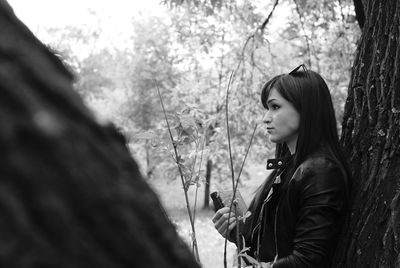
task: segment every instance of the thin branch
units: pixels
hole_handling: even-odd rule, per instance
[[[241,168],[240,172],[235,184],[232,155],[231,150],[230,132],[229,127],[229,114],[228,110],[229,96],[229,90],[234,77],[239,69],[243,61],[244,63],[244,56],[246,48],[251,39],[252,41],[259,30],[263,32],[266,26],[270,20],[275,9],[279,2],[279,0],[276,0],[273,8],[267,18],[254,32],[254,33],[249,36],[246,40],[242,50],[241,57],[235,69],[231,74],[229,80],[227,88],[226,99],[226,119],[228,142],[228,146],[230,161],[232,181],[233,194],[232,201],[230,205],[228,220],[228,226],[229,228],[229,222],[232,211],[233,202],[236,196],[237,186],[244,164],[254,136],[257,125],[256,125],[254,130],[248,147]],[[227,246],[228,228],[225,237],[224,252],[224,268],[227,268],[226,253],[227,255]],[[237,227],[236,231],[238,232],[239,228],[238,227],[239,224],[237,220],[237,214],[236,217]],[[238,253],[238,264],[240,267],[240,257]]]
[[[179,156],[177,150],[177,144],[174,139],[171,130],[164,106],[162,97],[157,83],[156,81],[156,86],[160,100],[162,108],[165,118],[167,124],[168,130],[170,137],[174,150],[176,162],[178,167],[184,192],[187,209],[191,226],[192,230],[192,239],[195,256],[196,260],[200,263],[200,262],[197,243],[195,230],[194,221],[192,217],[187,191],[185,186],[185,182],[182,170],[178,162]]]
[[[246,150],[244,158],[242,162],[241,168],[240,169],[239,174],[236,180],[235,185],[231,202],[231,208],[233,203],[233,202],[236,197],[237,188],[238,184],[242,171],[244,167],[245,162],[247,158],[248,153],[250,149],[253,139],[255,135],[256,130],[258,126],[258,124],[256,124],[253,130],[253,132],[250,141]],[[228,217],[228,227],[229,225],[229,218],[231,217]]]
[[[256,124],[253,130],[253,131],[250,141],[248,145],[248,147],[246,151],[245,156],[242,163],[241,168],[240,168],[238,176],[236,180],[235,186],[236,186],[234,194],[235,194],[240,177],[243,170],[246,159],[252,143],[253,139],[255,135],[256,130],[258,126],[258,124]]]
[[[239,70],[240,66],[244,61],[245,55],[245,51],[249,42],[252,40],[254,41],[255,36],[259,30],[262,34],[263,33],[266,26],[269,22],[272,17],[274,11],[279,2],[279,0],[276,0],[273,7],[271,11],[263,23],[258,27],[256,29],[252,34],[248,36],[243,46],[240,59],[235,69],[234,73],[236,76],[237,71]]]
[[[306,41],[307,50],[308,54],[308,65],[310,69],[312,65],[311,56],[310,39],[309,37],[306,33],[304,23],[304,19],[301,13],[297,0],[293,0],[293,1],[295,4],[297,13],[298,13],[299,18],[301,27],[304,34],[304,37]]]
[[[279,2],[279,0],[276,0],[273,7],[271,11],[266,19],[258,29],[259,30],[262,32],[263,32],[266,26],[271,18],[274,11]]]
[[[250,141],[246,150],[244,158],[240,169],[239,174],[234,184],[233,191],[232,199],[230,205],[230,210],[229,210],[227,226],[229,227],[230,223],[230,218],[233,206],[235,202],[238,183],[249,151],[251,147],[252,142],[255,135],[256,130],[258,126],[258,124],[256,124],[253,131]],[[225,235],[224,252],[224,266],[226,263],[227,240],[228,234],[228,228]],[[236,223],[237,223],[236,228],[236,238],[238,239],[239,233],[239,224],[238,217],[237,213],[235,213]],[[238,253],[238,262],[240,265],[240,257]],[[240,252],[241,248],[238,248],[237,251]],[[237,212],[236,205],[235,207],[235,211]],[[236,242],[239,243],[239,240]]]
[[[254,32],[254,33],[247,37],[247,38],[244,44],[241,55],[241,58],[235,70],[235,74],[236,73],[240,66],[242,61],[244,61],[244,56],[245,50],[250,40],[254,40],[255,36],[259,30],[262,34],[263,33],[272,16],[275,9],[279,2],[279,0],[276,0],[276,1],[271,11],[267,17],[262,24],[258,27],[256,29]]]
[[[235,199],[233,199],[232,203],[233,203],[235,211],[235,218],[236,224],[235,228],[236,234],[236,241],[240,241],[240,223],[238,219],[239,219],[238,211],[238,207],[237,203]],[[241,249],[240,244],[239,244],[236,251],[237,253],[237,257],[238,267],[241,267],[241,260],[240,255]],[[235,190],[233,195],[235,196]]]
[[[226,97],[226,106],[225,104],[226,120],[227,131],[228,147],[229,155],[231,172],[232,188],[235,188],[234,169],[233,164],[233,160],[231,150],[231,143],[229,125],[229,111],[228,107],[229,101],[229,91],[233,78],[234,75],[238,68],[239,68],[240,62],[239,63],[235,71],[231,72],[227,88]],[[224,256],[224,268],[227,268],[226,250],[227,246],[227,236],[225,237]],[[231,211],[229,211],[229,216],[230,218],[231,212]],[[229,226],[229,218],[228,219],[228,228]]]
[[[228,144],[228,148],[230,160],[231,175],[232,183],[232,187],[234,188],[235,186],[234,181],[235,183],[234,176],[234,171],[232,155],[231,148],[231,143],[229,125],[229,113],[228,109],[229,99],[229,91],[232,81],[233,77],[235,72],[232,72],[230,76],[227,88],[226,99],[225,112],[226,110],[226,120],[227,132]]]

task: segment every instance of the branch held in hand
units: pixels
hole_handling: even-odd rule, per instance
[[[227,131],[228,147],[230,163],[231,172],[232,186],[233,193],[229,211],[228,218],[227,227],[230,223],[230,218],[235,201],[237,188],[238,183],[249,151],[257,128],[257,124],[255,125],[249,144],[245,153],[245,156],[242,162],[241,168],[238,176],[235,183],[233,161],[231,149],[231,144],[229,124],[229,92],[230,88],[235,72],[232,72],[228,83],[226,97],[226,121]],[[226,268],[226,250],[227,246],[228,228],[225,235],[224,252],[224,267]],[[239,242],[239,225],[238,216],[235,212],[236,223],[236,238]],[[240,268],[240,258],[238,253],[238,265]],[[235,206],[235,211],[237,213],[236,204]],[[238,252],[241,250],[238,248]]]

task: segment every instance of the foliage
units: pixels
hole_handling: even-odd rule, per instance
[[[113,119],[131,139],[131,146],[136,157],[142,160],[143,171],[151,177],[174,177],[174,162],[168,153],[167,134],[156,92],[155,83],[159,84],[167,106],[167,112],[174,123],[176,137],[182,138],[182,156],[190,167],[196,145],[190,136],[182,136],[184,132],[179,132],[179,123],[186,115],[193,117],[202,136],[207,132],[206,147],[208,153],[204,156],[213,160],[214,165],[213,177],[225,182],[229,175],[226,134],[223,111],[224,98],[230,72],[237,69],[232,85],[229,113],[235,169],[238,170],[254,125],[261,120],[263,113],[259,98],[259,87],[275,74],[286,72],[300,62],[308,62],[312,69],[321,72],[330,86],[339,120],[341,120],[346,86],[349,80],[348,76],[355,48],[358,31],[350,1],[281,1],[264,30],[256,31],[271,10],[273,3],[244,1],[165,1],[170,8],[163,17],[135,17],[132,21],[135,31],[131,33],[131,45],[115,48],[100,48],[94,45],[101,35],[101,29],[70,28],[51,31],[59,37],[53,45],[66,59],[77,75],[76,89],[103,117]],[[263,130],[259,128],[254,138],[254,143],[250,156],[255,161],[263,161],[273,153],[272,146],[267,143]],[[86,56],[79,55],[77,47],[85,47]]]

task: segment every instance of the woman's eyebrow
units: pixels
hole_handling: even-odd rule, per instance
[[[269,99],[268,101],[267,99],[267,104],[268,104],[273,101],[277,99]]]

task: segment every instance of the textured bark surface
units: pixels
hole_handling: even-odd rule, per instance
[[[0,267],[105,267],[198,267],[189,249],[178,236],[174,226],[167,217],[156,196],[142,178],[136,165],[127,149],[124,139],[113,126],[100,126],[72,88],[72,77],[59,60],[49,52],[15,16],[6,1],[0,0],[0,123],[0,150],[1,154],[0,175]]]
[[[347,150],[354,176],[354,194],[352,211],[350,220],[342,236],[335,262],[334,267],[400,267],[400,145],[400,2],[396,0],[370,0],[364,2],[366,18],[352,73],[348,97],[345,108],[342,138],[342,143]]]

